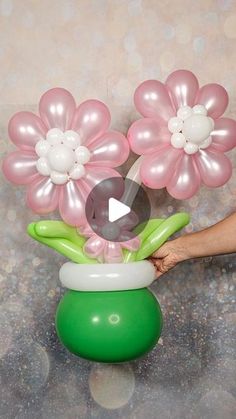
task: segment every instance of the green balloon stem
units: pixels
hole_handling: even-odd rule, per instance
[[[135,260],[135,258],[136,252],[133,252],[126,249],[124,249],[123,252],[123,262],[126,263],[134,262]]]
[[[167,219],[160,224],[158,228],[147,237],[143,243],[136,256],[136,261],[142,260],[147,258],[153,253],[160,248],[162,244],[163,244],[167,241],[169,237],[181,229],[188,224],[190,220],[190,216],[186,213],[177,213]]]

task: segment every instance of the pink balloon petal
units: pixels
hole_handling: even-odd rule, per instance
[[[205,106],[208,112],[208,116],[209,116],[215,119],[219,118],[225,111],[227,107],[228,103],[228,95],[225,89],[221,85],[217,84],[208,84],[204,86],[199,90],[199,91],[195,101],[195,104],[200,104]]]
[[[217,150],[222,152],[226,152],[236,147],[236,121],[232,119],[228,118],[220,118],[215,121],[215,126],[213,132],[211,133],[212,141],[212,147]]]
[[[195,157],[202,180],[205,185],[209,187],[217,187],[221,186],[227,182],[230,178],[232,174],[232,166],[230,160],[222,153],[218,152],[211,147],[205,150],[201,150],[197,153]]]
[[[128,140],[130,144],[132,151],[139,155],[148,154],[156,150],[160,146],[170,144],[170,133],[167,127],[160,124],[157,120],[150,118],[144,118],[134,122],[131,126],[128,132]]]
[[[61,188],[59,200],[59,210],[62,218],[67,224],[78,227],[82,225],[86,224],[87,221],[85,211],[85,205],[87,197],[87,192],[84,191],[83,184],[80,180],[80,182],[69,181]]]
[[[95,235],[90,238],[87,241],[84,246],[84,251],[87,255],[88,256],[92,258],[96,258],[101,255],[105,247],[106,243],[106,241],[100,237]]]
[[[118,132],[114,131],[111,131],[104,134],[96,140],[92,142],[91,147],[90,145],[91,157],[89,163],[91,165],[98,165],[104,167],[104,166],[109,167],[117,167],[123,164],[127,159],[129,155],[129,144],[125,136]]]
[[[27,192],[27,203],[30,208],[35,212],[39,214],[46,214],[55,211],[58,205],[60,186],[54,185],[49,177],[43,177],[39,175],[29,186]]]
[[[86,185],[86,190],[89,192],[97,185],[101,182],[107,179],[112,178],[121,178],[121,176],[116,170],[107,167],[93,166],[88,164],[87,166],[86,164],[86,173],[84,177],[83,178],[84,182]]]
[[[140,171],[141,178],[144,184],[150,188],[155,189],[160,189],[167,186],[173,174],[176,165],[178,160],[183,153],[182,150],[171,147],[166,147],[161,149],[153,155],[148,156],[142,161]]]
[[[11,153],[4,159],[2,169],[5,176],[9,181],[15,184],[20,185],[25,185],[30,183],[34,180],[38,173],[36,166],[37,157],[35,153],[27,151],[16,151]]]
[[[80,104],[75,113],[73,120],[71,129],[77,131],[80,135],[83,143],[87,146],[107,131],[109,127],[111,118],[109,110],[106,105],[102,102],[97,100],[88,100]]]
[[[140,243],[141,245],[140,239],[137,237],[134,238],[130,240],[125,241],[121,243],[122,247],[123,247],[131,251],[137,251],[140,247]]]
[[[39,117],[30,112],[18,112],[11,118],[9,122],[8,129],[9,135],[13,143],[18,147],[23,150],[33,150],[37,142],[45,138],[46,136],[47,128]]]
[[[181,200],[190,198],[198,192],[201,182],[200,175],[196,164],[192,156],[188,155],[184,153],[181,159],[179,159],[176,165],[174,173],[167,186],[168,193],[176,199],[181,199]]]
[[[115,242],[107,242],[106,246],[104,250],[104,262],[107,263],[121,263],[123,260],[123,256],[121,247],[119,243]]]
[[[94,235],[94,232],[90,226],[91,225],[86,224],[84,225],[79,227],[78,232],[79,230],[79,233],[86,237],[90,237]]]
[[[168,121],[171,117],[175,116],[175,111],[171,102],[171,100],[165,85],[159,81],[153,80],[148,80],[140,84],[136,90],[134,96],[134,102],[137,109],[143,116],[157,119],[163,124]]]
[[[177,70],[169,75],[166,81],[166,85],[168,88],[175,107],[177,109],[183,106],[188,106],[193,107],[195,99],[198,92],[199,86],[198,81],[195,75],[191,71],[185,70]]]
[[[49,90],[41,97],[39,105],[39,112],[42,119],[48,129],[54,128],[58,128],[64,131],[71,128],[72,121],[76,108],[76,104],[74,99],[70,92],[65,89],[61,88],[54,88]]]

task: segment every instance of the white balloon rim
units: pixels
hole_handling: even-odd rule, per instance
[[[126,263],[106,264],[78,264],[71,262],[64,263],[59,272],[59,278],[63,286],[69,289],[77,291],[116,291],[138,289],[149,287],[156,278],[156,274],[155,269],[152,263],[147,261],[148,260]]]

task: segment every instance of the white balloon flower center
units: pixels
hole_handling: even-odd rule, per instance
[[[201,149],[205,149],[212,143],[211,134],[214,128],[214,122],[212,118],[207,116],[207,109],[202,105],[196,105],[192,108],[188,106],[180,107],[177,112],[177,116],[169,119],[168,124],[168,130],[172,133],[171,140],[171,145],[175,148],[182,148],[188,154],[193,154],[197,152]]]
[[[70,130],[63,132],[57,128],[53,128],[48,131],[45,139],[38,141],[35,147],[35,151],[39,158],[37,161],[36,166],[39,173],[44,176],[49,176],[53,183],[60,185],[64,184],[70,180],[77,180],[81,178],[85,175],[85,164],[89,162],[91,154],[87,147],[81,145],[81,140],[79,135],[77,132]]]

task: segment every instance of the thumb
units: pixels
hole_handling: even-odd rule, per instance
[[[152,254],[152,258],[163,258],[167,256],[168,254],[168,246],[166,243],[160,247],[157,251]]]

